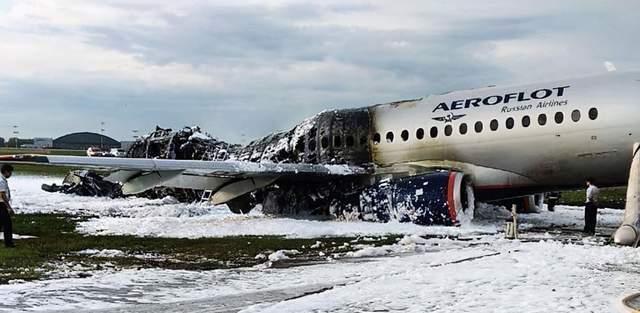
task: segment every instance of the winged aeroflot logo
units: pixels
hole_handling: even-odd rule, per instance
[[[447,115],[440,117],[436,117],[432,119],[438,121],[439,121],[447,123],[451,123],[451,122],[463,117],[467,115],[465,114],[457,114],[459,115],[454,114],[451,112],[450,111]]]

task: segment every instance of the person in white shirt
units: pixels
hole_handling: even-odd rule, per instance
[[[586,179],[587,190],[586,190],[585,213],[585,220],[584,233],[589,234],[595,234],[596,227],[597,221],[597,207],[598,203],[599,189],[592,178]]]
[[[15,247],[13,240],[13,235],[12,222],[11,217],[14,213],[10,200],[11,200],[11,195],[7,179],[11,177],[14,169],[11,165],[5,164],[0,167],[0,226],[2,226],[4,237],[4,241],[5,247]]]

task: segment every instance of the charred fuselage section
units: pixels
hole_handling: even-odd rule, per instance
[[[186,160],[227,160],[235,152],[242,146],[235,144],[230,144],[216,139],[202,132],[199,127],[186,127],[178,131],[174,131],[168,127],[167,129],[156,126],[156,129],[147,136],[133,143],[126,153],[126,158],[152,158]]]
[[[252,142],[239,151],[237,158],[242,161],[259,162],[267,161],[281,163],[337,164],[366,165],[372,162],[369,144],[370,124],[369,110],[367,108],[357,109],[326,111],[304,121],[288,132],[275,133]]]

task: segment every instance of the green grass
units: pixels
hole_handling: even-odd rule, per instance
[[[65,176],[68,172],[78,168],[68,167],[62,167],[42,165],[20,164],[15,164],[14,166],[16,175],[34,175],[57,176]],[[29,154],[61,155],[82,156],[86,156],[86,151],[80,150],[49,149],[34,149],[18,148],[0,147],[0,155]]]
[[[86,156],[86,150],[77,150],[55,149],[40,149],[20,148],[0,147],[0,155],[28,154],[58,155],[82,156]]]
[[[626,187],[612,187],[608,188],[600,188],[599,202],[601,207],[624,209],[626,197]],[[585,189],[562,192],[559,203],[564,205],[583,206],[585,202]]]
[[[88,218],[49,214],[25,214],[14,216],[14,229],[18,234],[35,236],[39,238],[16,240],[17,248],[9,249],[0,246],[0,284],[16,279],[31,280],[46,278],[48,274],[56,269],[51,264],[67,263],[80,264],[94,268],[101,268],[107,261],[119,268],[155,268],[203,270],[252,266],[265,261],[255,259],[256,255],[262,253],[267,255],[274,251],[284,249],[295,249],[301,252],[291,262],[321,261],[326,257],[319,257],[320,250],[328,256],[332,253],[351,251],[351,246],[342,245],[356,238],[291,239],[275,236],[247,236],[216,238],[186,239],[164,238],[145,238],[129,236],[91,236],[79,234],[75,231],[77,222]],[[72,253],[86,249],[118,249],[130,254],[150,254],[164,257],[153,259],[141,259],[130,256],[111,258],[101,258],[79,255]],[[377,245],[394,243],[398,237],[389,236],[372,243]],[[321,241],[325,244],[319,248],[310,248],[317,241]]]

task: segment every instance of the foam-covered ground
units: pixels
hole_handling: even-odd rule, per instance
[[[215,206],[207,203],[181,204],[170,198],[151,200],[132,197],[123,199],[95,198],[44,192],[40,188],[41,183],[60,183],[60,178],[53,177],[47,178],[31,176],[16,176],[10,181],[13,191],[14,205],[19,213],[55,213],[88,214],[98,216],[80,224],[79,230],[90,234],[113,235],[128,235],[191,238],[206,237],[220,237],[236,235],[278,235],[301,238],[313,238],[323,236],[345,236],[395,234],[434,234],[453,235],[479,233],[496,233],[496,227],[491,224],[481,223],[469,225],[463,228],[439,227],[425,227],[404,223],[366,223],[359,221],[316,221],[304,219],[282,218],[275,218],[261,214],[258,208],[247,215],[239,215],[231,214],[225,205]]]
[[[421,227],[409,224],[381,224],[358,222],[320,222],[266,217],[257,212],[244,216],[231,216],[225,208],[202,205],[184,205],[165,200],[119,199],[84,198],[39,192],[40,178],[16,177],[11,181],[16,203],[23,212],[84,212],[100,216],[81,225],[82,230],[88,233],[150,235],[173,237],[223,236],[233,234],[277,234],[306,237],[357,234],[403,233],[408,235],[396,244],[375,248],[359,242],[359,251],[337,255],[325,264],[279,269],[262,266],[243,270],[180,271],[151,269],[96,272],[91,278],[68,278],[0,286],[0,311],[93,310],[100,308],[118,308],[124,311],[147,312],[194,312],[196,303],[203,304],[210,310],[232,302],[230,296],[239,296],[237,311],[248,312],[586,312],[615,312],[615,304],[623,295],[640,290],[640,250],[606,245],[603,239],[572,234],[557,235],[538,230],[561,224],[566,229],[580,229],[582,225],[582,208],[560,207],[556,211],[519,216],[523,232],[521,241],[504,240],[497,231],[502,228],[502,217],[489,207],[480,208],[485,219],[460,227]],[[619,225],[622,211],[602,209],[599,216],[599,228],[610,229]],[[317,285],[326,286],[313,292],[294,297],[278,297],[282,290],[297,291]],[[468,240],[426,239],[417,236],[431,233],[459,234]],[[273,297],[256,297],[259,292]],[[161,305],[177,302],[181,305]],[[570,244],[564,243],[571,236]]]

